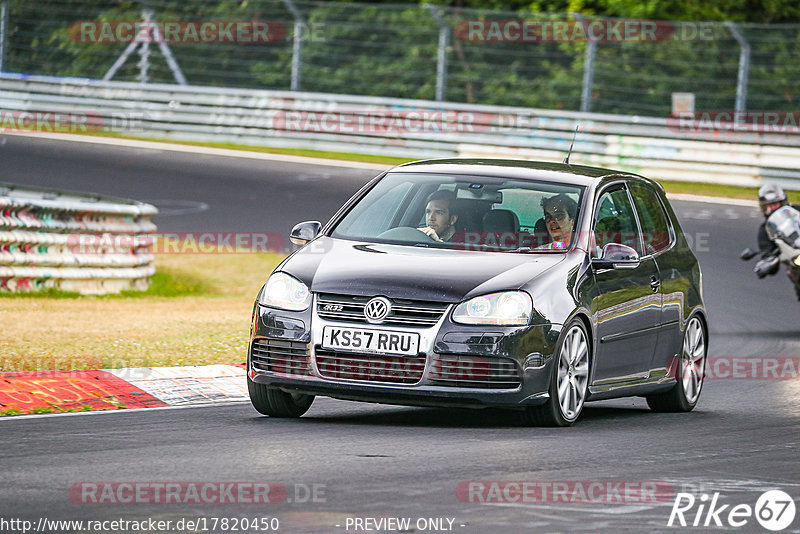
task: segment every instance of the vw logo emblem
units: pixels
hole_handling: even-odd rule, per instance
[[[383,297],[376,297],[367,302],[364,311],[364,315],[368,322],[373,323],[379,323],[383,321],[389,313],[391,309],[391,302],[387,299]]]

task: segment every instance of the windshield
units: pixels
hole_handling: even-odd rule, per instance
[[[573,242],[583,188],[579,186],[544,182],[506,179],[494,177],[436,174],[389,173],[355,205],[333,229],[331,236],[350,240],[472,250],[516,252],[565,252]]]
[[[784,206],[773,213],[768,219],[766,223],[766,230],[769,237],[773,240],[780,239],[789,245],[795,248],[800,248],[800,212],[789,206]]]

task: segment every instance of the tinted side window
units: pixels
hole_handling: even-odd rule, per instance
[[[594,221],[594,234],[597,248],[595,252],[599,256],[602,249],[607,243],[614,243],[623,244],[631,247],[641,255],[640,236],[630,201],[626,190],[622,188],[618,188],[604,192],[598,200]]]
[[[651,254],[668,248],[671,242],[671,233],[667,215],[656,193],[650,187],[636,183],[630,184],[632,197],[641,223],[646,253]]]

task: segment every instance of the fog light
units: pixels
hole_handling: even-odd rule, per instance
[[[544,366],[547,360],[542,354],[534,352],[528,355],[525,360],[524,367],[525,372],[530,369],[536,369],[540,368]]]

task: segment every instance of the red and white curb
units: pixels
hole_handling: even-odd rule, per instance
[[[0,412],[14,411],[28,413],[43,409],[88,411],[127,408],[151,408],[245,401],[249,399],[244,368],[230,365],[127,368],[107,370],[44,371],[0,373]]]

